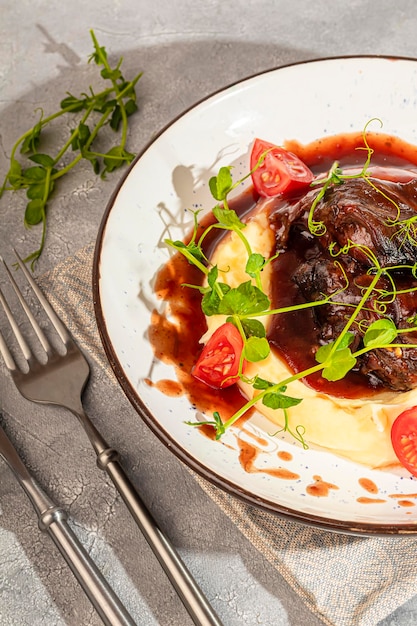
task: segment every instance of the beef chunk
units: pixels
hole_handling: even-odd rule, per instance
[[[369,182],[361,178],[348,180],[327,190],[323,200],[319,202],[314,213],[314,219],[326,223],[326,233],[322,237],[322,246],[327,248],[331,242],[336,242],[341,249],[350,241],[356,244],[368,247],[375,255],[382,266],[405,264],[415,264],[417,257],[414,242],[407,238],[398,222],[417,216],[417,181],[403,183],[375,180]],[[351,256],[370,267],[373,262],[359,249],[352,248]],[[307,212],[311,204],[311,198],[306,197],[302,204]]]
[[[417,262],[417,247],[411,239],[405,236],[397,221],[417,217],[417,181],[403,184],[384,181],[374,181],[377,190],[364,179],[352,179],[328,189],[323,200],[318,203],[314,213],[314,221],[323,221],[327,231],[322,237],[315,236],[299,266],[294,269],[292,278],[305,302],[321,300],[324,295],[337,293],[336,302],[312,309],[317,336],[313,339],[316,344],[325,344],[337,338],[362,297],[364,287],[368,286],[373,276],[369,270],[374,266],[371,258],[358,247],[351,247],[337,257],[337,263],[329,251],[330,244],[336,242],[338,249],[343,250],[348,242],[367,247],[377,259],[381,267],[403,266],[390,273],[390,278],[382,276],[378,284],[379,295],[375,292],[359,313],[350,329],[356,336],[351,349],[356,350],[361,347],[364,329],[383,315],[391,318],[399,329],[409,327],[408,319],[417,314],[417,282],[411,270],[403,267],[412,266]],[[396,343],[404,343],[404,348],[391,350],[381,349],[370,351],[359,358],[355,369],[380,385],[396,391],[409,390],[417,385],[417,349],[405,347],[411,343],[417,344],[417,334],[399,334]],[[292,228],[298,237],[305,230],[304,238],[308,236],[307,216],[314,195],[310,193],[301,201],[302,209],[297,212]],[[383,290],[392,291],[394,286],[398,293],[394,299],[388,296],[383,297]],[[385,307],[381,314],[381,303]]]
[[[349,286],[336,296],[337,303],[314,308],[313,314],[316,323],[318,343],[324,344],[335,340],[344,328],[353,311],[353,307],[359,303],[362,295],[360,286],[369,284],[370,275],[357,273],[361,266],[356,262],[345,265],[342,272],[339,265],[335,264],[333,259],[320,257],[316,257],[300,265],[293,275],[293,279],[306,301],[318,301],[326,294],[331,294],[346,286],[346,276],[349,276]],[[385,349],[369,351],[359,358],[355,370],[369,377],[377,383],[396,391],[405,391],[415,387],[417,383],[417,350],[412,348],[406,349],[407,343],[417,343],[417,336],[407,335],[399,335],[397,342],[404,343],[404,349]],[[415,292],[397,295],[395,301],[387,302],[384,314],[390,317],[398,328],[407,328],[407,319],[417,312],[417,284]],[[361,347],[364,329],[372,323],[380,318],[379,308],[373,308],[371,300],[367,307],[362,308],[356,318],[356,323],[349,329],[355,336],[350,348],[354,351]],[[378,284],[379,289],[389,289],[391,284],[383,277]]]
[[[361,357],[358,368],[361,373],[374,378],[383,383],[383,385],[395,391],[407,391],[414,388],[417,384],[417,352],[415,349],[398,348],[390,350],[384,349],[379,349],[368,352]]]

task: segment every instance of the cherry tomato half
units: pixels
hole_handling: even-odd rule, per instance
[[[391,439],[394,451],[402,465],[413,475],[417,477],[417,405],[402,412],[395,420],[392,426],[391,433]]]
[[[259,195],[266,197],[271,197],[309,185],[312,181],[314,176],[310,169],[294,154],[273,144],[257,138],[254,142],[251,154],[250,163],[252,181],[255,188]],[[261,164],[256,168],[260,158],[266,151],[266,154]]]
[[[201,354],[192,371],[192,375],[199,380],[214,388],[223,388],[233,385],[239,378],[238,373],[239,367],[239,363],[243,348],[243,340],[237,328],[231,323],[227,322],[218,328],[213,334],[203,349]]]

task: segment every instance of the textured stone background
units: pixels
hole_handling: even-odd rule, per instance
[[[3,177],[12,142],[36,120],[35,108],[53,111],[67,90],[78,94],[95,78],[95,67],[85,64],[91,50],[90,27],[114,59],[123,54],[125,75],[144,70],[138,89],[141,112],[132,118],[129,148],[138,152],[156,133],[182,111],[211,92],[254,73],[288,63],[327,56],[365,54],[417,56],[417,6],[413,0],[353,0],[349,2],[298,0],[222,0],[112,0],[59,2],[55,0],[0,0],[0,173]],[[226,626],[315,626],[319,622],[302,606],[286,583],[241,535],[200,489],[184,467],[155,438],[138,419],[128,402],[97,367],[85,396],[87,410],[102,431],[123,454],[155,517],[162,523]],[[76,531],[142,626],[184,626],[191,621],[107,480],[96,469],[92,453],[80,428],[69,414],[32,406],[19,397],[5,372],[0,370],[0,395],[3,420],[29,466],[55,499],[70,511]],[[0,468],[0,624],[6,626],[41,625],[95,626],[100,623],[51,542],[38,531],[32,509],[4,464]],[[88,167],[81,167],[62,184],[51,209],[46,251],[36,270],[39,275],[95,239],[103,210],[117,182],[118,173],[103,181],[95,178]],[[24,231],[22,224],[24,197],[8,195],[0,200],[0,252],[8,259],[10,242],[25,253],[37,246],[39,230]],[[378,626],[413,626],[417,620],[417,599],[399,610]],[[301,92],[283,97],[303,97]]]

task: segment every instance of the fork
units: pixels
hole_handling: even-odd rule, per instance
[[[113,591],[67,522],[67,514],[63,509],[57,506],[43,490],[38,482],[29,472],[6,433],[0,424],[0,454],[12,470],[21,486],[28,496],[37,515],[39,528],[50,536],[63,556],[89,599],[106,626],[136,626],[134,621]]]
[[[0,351],[7,367],[20,393],[29,400],[37,403],[57,405],[67,409],[75,415],[83,427],[96,453],[98,467],[108,474],[164,570],[196,626],[222,626],[218,617],[210,605],[168,538],[161,530],[127,475],[121,463],[119,453],[108,444],[84,411],[82,403],[82,394],[89,378],[90,370],[88,362],[66,327],[56,313],[29,272],[16,250],[14,251],[20,268],[60,338],[65,348],[65,354],[62,354],[52,347],[26,302],[6,263],[2,260],[10,281],[22,307],[41,345],[46,362],[40,362],[34,355],[19,328],[4,295],[0,292],[0,300],[18,344],[26,362],[27,373],[20,369],[17,365],[3,338],[0,333]]]

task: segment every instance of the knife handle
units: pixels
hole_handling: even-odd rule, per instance
[[[63,556],[89,599],[106,626],[135,626],[135,622],[125,608],[82,545],[68,524],[66,512],[55,504],[52,500],[43,490],[40,485],[31,474],[4,430],[0,424],[0,455],[7,463],[30,500],[37,515],[40,529],[50,536]]]
[[[53,506],[39,514],[39,528],[50,536],[66,561],[81,586],[105,625],[106,626],[136,626],[134,621],[112,589],[102,575],[68,524],[66,512],[59,507]]]

